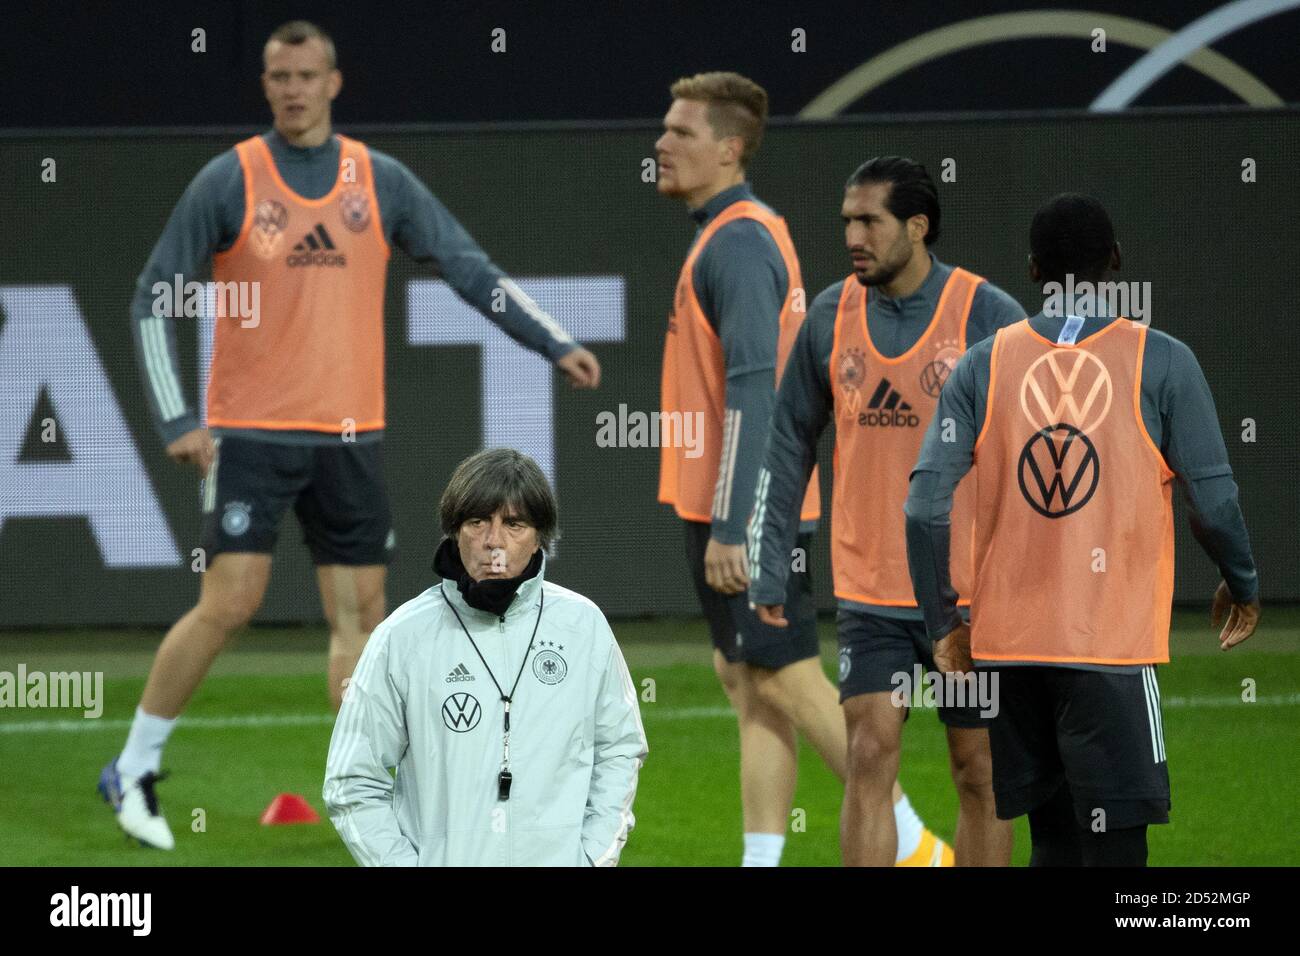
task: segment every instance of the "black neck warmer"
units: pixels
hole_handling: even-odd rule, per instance
[[[525,569],[519,576],[507,579],[487,578],[476,582],[464,567],[456,541],[452,538],[446,538],[437,550],[432,567],[443,579],[455,582],[460,592],[469,606],[503,617],[521,585],[538,574],[542,565],[543,551],[539,548],[533,555]]]

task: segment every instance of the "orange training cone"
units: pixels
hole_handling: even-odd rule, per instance
[[[305,823],[320,823],[320,817],[303,796],[296,794],[282,793],[276,796],[264,812],[260,821],[262,825],[279,825]]]

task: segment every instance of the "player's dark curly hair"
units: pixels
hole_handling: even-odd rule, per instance
[[[1035,213],[1030,229],[1030,250],[1042,274],[1043,282],[1064,282],[1067,274],[1073,274],[1078,281],[1099,281],[1108,270],[1112,250],[1115,244],[1115,233],[1109,216],[1100,202],[1093,197],[1074,193],[1062,193],[1052,198]]]
[[[937,241],[941,233],[941,212],[936,187],[924,165],[908,157],[884,156],[870,159],[855,170],[846,183],[846,189],[870,183],[890,183],[892,187],[885,204],[890,213],[902,222],[920,213],[928,217],[928,228],[924,240],[927,247]]]
[[[440,500],[440,525],[444,537],[454,537],[464,522],[472,518],[490,518],[503,506],[509,513],[523,518],[536,529],[541,548],[547,551],[556,534],[559,506],[542,470],[532,458],[512,448],[498,448],[481,451],[462,461],[453,474]]]

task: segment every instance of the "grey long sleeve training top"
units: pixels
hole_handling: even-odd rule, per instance
[[[1236,601],[1247,602],[1258,596],[1257,574],[1213,399],[1199,363],[1187,345],[1154,328],[1148,332],[1140,386],[1141,419],[1184,492],[1194,536],[1219,568]],[[942,637],[961,621],[949,575],[949,517],[953,492],[960,479],[972,466],[974,444],[985,420],[992,341],[991,337],[971,348],[959,361],[941,392],[938,410],[925,436],[905,507],[908,547],[914,585],[931,639]],[[1056,342],[1065,320],[1064,316],[1049,317],[1040,312],[1029,320],[1033,330]],[[1110,317],[1086,318],[1076,337],[1080,341],[1115,321]],[[1074,313],[1091,316],[1104,312],[1099,302],[1083,307],[1076,303]],[[955,425],[952,441],[941,441],[942,422],[950,418]]]
[[[722,456],[723,467],[730,463],[729,474],[721,475],[715,496],[711,537],[724,544],[743,544],[753,506],[754,492],[762,459],[762,449],[775,402],[774,386],[780,329],[779,319],[789,288],[789,277],[778,246],[766,228],[753,219],[738,219],[719,228],[697,259],[691,275],[695,293],[705,316],[722,343],[726,373],[725,416],[739,422],[733,452]],[[722,191],[690,214],[701,231],[728,206],[741,201],[760,202],[745,182]],[[815,529],[815,522],[807,522],[805,530]]]
[[[767,441],[761,484],[763,522],[754,531],[760,541],[757,563],[751,560],[751,600],[759,604],[783,604],[803,492],[815,463],[817,439],[832,416],[831,366],[836,318],[842,283],[837,282],[817,295],[792,349],[778,394]],[[931,269],[919,288],[909,296],[891,300],[874,287],[868,289],[868,331],[877,350],[890,359],[906,353],[927,330],[952,267],[931,256]],[[972,344],[1025,317],[1025,312],[1015,300],[994,284],[985,281],[975,292],[967,327],[967,344]],[[895,618],[921,620],[919,609],[865,604],[840,598],[839,606]]]
[[[158,395],[182,396],[174,318],[163,316],[165,340],[143,339],[142,326],[153,315],[154,283],[172,284],[178,274],[188,283],[203,275],[213,253],[230,249],[239,235],[245,214],[244,175],[234,148],[215,157],[199,172],[182,195],[137,282],[130,313],[137,358],[158,432],[165,445],[198,426],[199,418],[189,401],[171,402],[166,410],[159,403]],[[513,293],[512,284],[498,286],[505,277],[452,214],[404,164],[382,152],[369,149],[384,238],[420,263],[429,263],[458,294],[519,343],[555,361],[576,348],[576,343],[551,320],[539,321]],[[318,147],[295,147],[272,130],[263,135],[281,177],[290,188],[306,199],[319,199],[332,189],[339,174],[340,143],[334,136]],[[311,431],[274,431],[275,441],[312,444],[337,441],[337,437]],[[267,438],[265,430],[226,430],[222,433]],[[380,440],[383,430],[358,433],[357,442]],[[493,294],[500,286],[504,311],[493,311]]]

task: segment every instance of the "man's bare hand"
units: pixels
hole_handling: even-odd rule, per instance
[[[1235,602],[1225,581],[1221,581],[1214,596],[1211,617],[1212,626],[1219,627],[1227,611],[1227,618],[1219,637],[1221,649],[1226,651],[1249,638],[1255,631],[1260,617],[1261,607],[1257,598],[1247,605]]]
[[[756,605],[756,613],[760,621],[766,625],[782,628],[788,627],[788,621],[784,615],[784,605],[761,605]]]
[[[205,428],[198,428],[186,433],[168,445],[166,450],[170,458],[178,463],[194,465],[203,476],[207,474],[215,456],[215,448],[209,430]]]
[[[933,654],[936,667],[944,673],[965,674],[973,670],[970,646],[970,628],[968,624],[961,623],[942,638],[934,643]]]
[[[744,544],[728,545],[710,539],[707,545],[704,560],[706,580],[710,587],[723,594],[732,595],[744,591],[749,585],[746,550]]]
[[[567,354],[556,362],[556,366],[564,373],[573,387],[594,389],[599,386],[601,373],[600,364],[592,352],[579,346]]]

